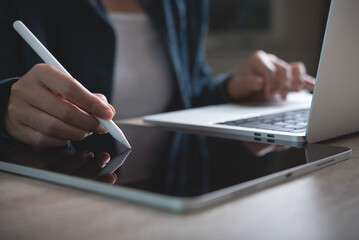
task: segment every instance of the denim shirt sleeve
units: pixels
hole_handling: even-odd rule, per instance
[[[209,5],[207,0],[196,0],[198,1],[182,0],[171,1],[163,0],[159,1],[151,0],[144,0],[145,7],[162,39],[170,61],[172,64],[174,74],[177,82],[179,97],[174,105],[186,108],[196,107],[205,105],[223,103],[231,101],[226,90],[226,83],[231,75],[230,73],[221,74],[215,77],[212,76],[211,70],[207,64],[205,50],[205,40],[208,30]]]
[[[20,48],[18,38],[16,38],[16,33],[12,27],[12,22],[18,17],[18,13],[15,9],[14,2],[6,0],[2,0],[4,1],[0,1],[0,31],[1,35],[0,42],[0,106],[0,139],[8,138],[12,138],[6,131],[4,122],[5,118],[5,111],[7,106],[11,88],[13,83],[17,81],[18,77],[13,76],[21,76],[20,72],[23,67],[22,61],[19,61],[21,49]]]
[[[191,7],[187,9],[188,34],[189,52],[193,51],[193,53],[189,55],[192,56],[189,61],[193,63],[191,74],[192,78],[192,107],[196,107],[205,105],[225,103],[232,101],[228,94],[226,87],[227,81],[233,74],[229,72],[220,74],[214,77],[211,70],[207,62],[205,46],[206,41],[205,40],[207,36],[209,27],[208,21],[209,19],[209,5],[208,0],[203,0],[201,1],[190,1],[186,4]],[[196,36],[195,41],[189,41],[195,38],[192,36]],[[196,21],[198,22],[196,27]]]
[[[200,55],[203,55],[202,60],[200,60],[200,64],[199,73],[196,80],[196,84],[194,84],[193,93],[192,103],[192,107],[196,107],[205,105],[218,104],[233,102],[233,99],[229,95],[226,86],[228,80],[232,77],[233,73],[231,72],[222,73],[213,77],[211,69],[208,65],[205,57],[205,53],[204,49],[200,49]]]
[[[231,100],[226,89],[227,80],[232,76],[232,73],[222,73],[217,76],[213,76],[211,69],[207,62],[205,46],[207,34],[208,34],[209,4],[207,0],[203,0],[199,1],[183,1],[187,3],[186,12],[181,16],[187,20],[178,20],[186,23],[186,27],[179,27],[179,36],[186,36],[187,41],[182,41],[181,49],[187,49],[188,53],[188,61],[190,65],[188,68],[189,73],[187,75],[190,80],[191,102],[191,107],[196,107],[206,105],[224,103],[230,102]],[[185,66],[184,62],[181,66]]]
[[[13,77],[15,78],[11,78],[0,80],[0,138],[8,138],[6,139],[12,138],[7,132],[5,126],[5,113],[8,102],[10,95],[10,91],[13,83],[15,83],[18,79],[18,77]]]

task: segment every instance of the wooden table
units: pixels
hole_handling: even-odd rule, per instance
[[[359,133],[326,142],[325,144],[349,147],[353,149],[353,155],[351,159],[278,185],[240,197],[205,210],[193,213],[179,214],[170,213],[120,200],[4,172],[0,172],[0,239],[139,239],[326,239],[359,239]]]

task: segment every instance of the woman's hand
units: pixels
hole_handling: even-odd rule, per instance
[[[244,64],[227,83],[227,90],[231,98],[240,100],[252,97],[260,98],[269,101],[273,99],[274,95],[279,94],[285,100],[289,91],[299,91],[303,89],[314,90],[315,79],[307,74],[304,64],[300,62],[292,63],[288,63],[278,58],[274,55],[265,53],[264,51],[256,51],[250,56]]]
[[[44,147],[63,146],[70,140],[76,141],[81,140],[94,133],[105,133],[107,132],[93,115],[108,120],[114,116],[114,110],[112,106],[108,104],[103,95],[96,95],[91,93],[77,81],[51,66],[47,64],[37,64],[28,72],[15,83],[12,87],[7,109],[5,113],[5,122],[6,130],[14,137],[21,141],[37,147]]]

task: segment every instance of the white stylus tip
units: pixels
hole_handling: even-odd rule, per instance
[[[128,141],[126,139],[120,143],[124,144],[123,145],[129,149],[131,149],[132,148]]]
[[[116,140],[120,142],[129,149],[131,149],[131,147],[123,133],[121,129],[111,120],[105,120],[98,117],[96,117],[100,123],[104,126],[105,129],[107,129],[111,136],[115,138]]]

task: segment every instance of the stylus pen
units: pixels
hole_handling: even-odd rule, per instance
[[[18,20],[13,23],[14,28],[19,34],[30,46],[42,59],[46,63],[51,65],[71,77],[71,75],[57,60],[45,47],[33,34],[21,21]],[[95,116],[96,118],[115,139],[120,142],[129,149],[131,149],[131,147],[123,133],[119,127],[111,120],[105,120]]]

